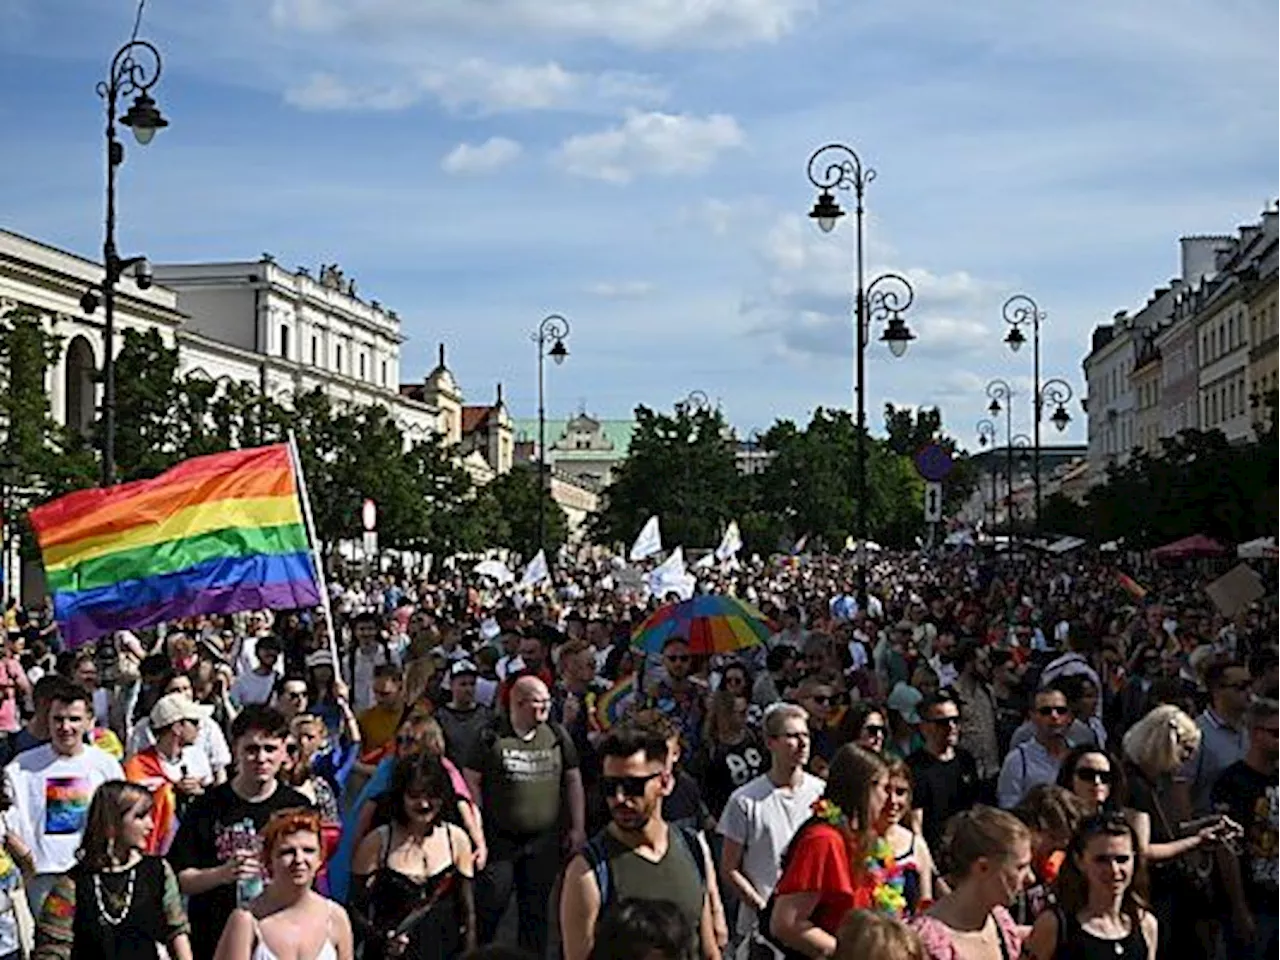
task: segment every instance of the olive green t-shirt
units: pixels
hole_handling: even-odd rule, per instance
[[[699,933],[706,892],[702,874],[692,857],[704,855],[700,843],[693,849],[676,826],[669,825],[667,849],[661,859],[655,862],[644,857],[616,838],[608,828],[602,831],[611,877],[610,902],[631,898],[652,899],[658,898],[672,902],[687,919],[696,937]]]
[[[558,827],[561,813],[563,772],[578,768],[579,761],[571,739],[549,723],[540,724],[529,739],[520,739],[504,716],[480,737],[466,766],[481,774],[481,800],[486,832],[521,836],[539,833]]]

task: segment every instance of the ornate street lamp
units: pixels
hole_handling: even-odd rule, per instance
[[[979,446],[985,450],[990,446],[994,451],[997,429],[992,420],[983,418],[976,423],[977,438]],[[997,498],[997,480],[998,472],[994,466],[994,457],[992,457],[988,470],[990,481],[991,498],[990,503],[992,528],[994,529],[996,522]]]
[[[133,268],[138,289],[146,290],[152,286],[151,268],[144,256],[120,258],[116,243],[116,173],[124,158],[124,148],[116,133],[117,110],[122,97],[134,96],[134,101],[119,122],[131,129],[139,146],[150,143],[156,132],[169,125],[149,92],[160,78],[162,63],[157,47],[146,41],[133,39],[118,50],[112,60],[107,79],[96,86],[97,93],[105,102],[107,115],[106,138],[107,173],[105,235],[103,254],[105,275],[101,285],[86,291],[81,298],[81,306],[86,314],[95,313],[100,298],[104,308],[103,413],[103,442],[102,485],[109,486],[115,482],[115,443],[116,407],[114,341],[115,337],[115,287],[127,269]]]
[[[1012,516],[1014,467],[1013,462],[1012,389],[1006,381],[997,378],[989,382],[986,387],[986,395],[991,399],[987,409],[994,418],[1004,411],[1006,419],[1006,472],[1007,520],[1011,530]]]
[[[866,186],[877,177],[875,170],[864,165],[856,152],[845,144],[833,143],[821,147],[812,154],[807,165],[808,180],[819,192],[809,216],[825,234],[831,232],[844,213],[833,192],[837,190],[852,191],[855,202],[855,323],[856,536],[860,545],[857,561],[857,589],[860,608],[865,610],[867,601],[867,578],[865,545],[868,535],[867,471],[865,388],[865,356],[872,320],[883,322],[885,327],[880,340],[886,344],[894,357],[902,357],[915,336],[901,316],[914,299],[914,291],[905,278],[895,274],[885,274],[866,284],[864,231]]]
[[[569,322],[560,314],[550,314],[542,320],[531,336],[537,347],[538,361],[539,483],[540,493],[538,507],[538,549],[545,549],[546,525],[546,501],[550,493],[547,471],[544,359],[549,356],[557,366],[562,365],[569,353],[564,341],[570,333]]]

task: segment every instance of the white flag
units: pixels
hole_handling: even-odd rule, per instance
[[[693,563],[692,569],[699,570],[708,570],[713,569],[717,557],[716,553],[707,553]]]
[[[655,515],[650,517],[641,530],[630,551],[629,558],[633,562],[643,560],[663,551],[658,517]]]
[[[549,579],[549,571],[545,551],[540,549],[524,570],[519,586],[522,588],[535,586]]]
[[[715,558],[722,562],[734,556],[742,549],[743,543],[737,521],[731,521],[715,553]]]
[[[686,571],[682,546],[678,546],[667,559],[648,575],[647,583],[652,594],[660,598],[665,598],[668,594],[675,593],[684,601],[692,597],[697,579]]]
[[[487,559],[479,562],[473,569],[473,573],[491,578],[501,584],[511,583],[514,579],[512,572],[500,561],[492,559]]]

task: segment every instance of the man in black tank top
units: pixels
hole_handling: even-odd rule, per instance
[[[632,723],[613,728],[597,748],[602,762],[601,791],[609,807],[611,821],[568,865],[561,894],[560,919],[565,960],[586,960],[593,951],[596,920],[608,904],[626,899],[666,900],[674,904],[697,933],[697,954],[706,960],[720,960],[707,884],[714,881],[714,871],[704,844],[695,833],[668,825],[661,816],[662,800],[673,784],[667,768],[668,745],[661,733]]]

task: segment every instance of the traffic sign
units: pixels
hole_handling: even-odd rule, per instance
[[[940,482],[944,480],[954,467],[954,462],[951,456],[942,446],[935,442],[930,442],[920,449],[913,460],[920,478],[930,482]]]
[[[943,507],[943,491],[941,482],[931,481],[925,484],[924,495],[924,518],[927,523],[938,523],[942,521]]]
[[[377,522],[377,510],[375,502],[371,499],[367,498],[363,502],[361,512],[361,518],[364,531],[368,532],[372,532],[376,530]]]

